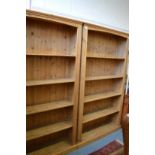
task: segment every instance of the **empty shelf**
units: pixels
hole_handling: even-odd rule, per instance
[[[74,105],[69,101],[65,101],[65,100],[63,101],[56,101],[48,103],[41,104],[37,105],[27,106],[26,110],[26,114],[29,115],[42,112],[48,111],[56,109],[58,109],[71,106]]]
[[[108,79],[112,79],[123,78],[123,76],[121,75],[106,75],[104,76],[100,76],[88,77],[87,76],[86,81],[101,80]]]
[[[85,96],[84,102],[87,103],[85,102],[89,102],[102,99],[108,98],[116,96],[120,96],[122,94],[118,92],[112,92],[114,91],[111,92],[101,93],[89,95],[87,96]]]
[[[67,141],[61,141],[61,142],[51,145],[48,146],[43,148],[30,153],[27,155],[55,155],[60,153],[64,151],[71,146]]]
[[[96,54],[92,53],[94,54],[87,54],[87,57],[90,58],[97,58],[108,59],[112,59],[121,60],[125,60],[125,58],[124,57],[112,56],[104,56]]]
[[[103,137],[103,136],[108,134],[121,127],[119,126],[121,125],[117,125],[113,123],[108,123],[110,124],[103,125],[99,127],[83,133],[82,136],[82,140],[85,141],[93,139],[93,138],[96,139]]]
[[[75,58],[76,56],[72,54],[58,54],[56,53],[58,52],[54,52],[57,54],[52,54],[51,52],[39,52],[41,53],[35,52],[37,53],[26,53],[27,56],[47,56],[60,57],[71,57]]]
[[[71,128],[72,126],[71,122],[65,121],[66,122],[61,122],[50,125],[43,127],[39,127],[41,128],[34,129],[27,131],[26,138],[27,141],[30,140],[42,137],[48,135],[61,131],[67,129]]]
[[[86,123],[91,121],[94,120],[107,116],[115,113],[119,111],[115,108],[107,108],[109,109],[100,110],[95,112],[89,113],[84,115],[83,123]]]
[[[74,82],[74,79],[68,78],[69,79],[65,78],[63,79],[54,79],[40,80],[34,80],[28,81],[26,82],[26,86],[30,86],[43,85],[54,84],[65,83],[69,83]]]

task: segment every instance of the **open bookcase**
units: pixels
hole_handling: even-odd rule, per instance
[[[26,23],[26,94],[26,128],[27,132],[26,137],[27,143],[27,154],[35,155],[52,154],[59,154],[63,152],[69,148],[76,142],[77,134],[77,116],[78,102],[79,80],[80,62],[81,42],[81,38],[82,22],[74,21],[60,17],[55,16],[37,12],[33,11],[27,10]]]
[[[126,63],[128,47],[128,35],[122,33],[97,26],[90,24],[84,24],[83,29],[82,55],[81,62],[81,68],[80,91],[79,104],[78,127],[78,140],[82,143],[87,143],[95,140],[104,136],[120,127],[120,120],[123,100],[124,90],[125,73],[126,69]]]
[[[127,57],[128,45],[128,34],[123,32],[118,31],[70,19],[58,16],[27,10],[26,15],[26,99],[26,146],[27,154],[32,155],[56,155],[61,154],[63,155],[73,150],[77,149],[114,131],[120,127],[120,120],[122,107]]]

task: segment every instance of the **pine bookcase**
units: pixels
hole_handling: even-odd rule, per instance
[[[123,101],[126,66],[128,54],[128,33],[122,32],[101,26],[92,24],[77,20],[30,10],[27,10],[26,15],[26,150],[28,155],[64,155],[71,151],[79,148],[112,132],[120,128],[120,121]]]
[[[27,145],[27,153],[32,155],[55,154],[53,155],[62,153],[69,148],[76,142],[77,134],[77,121],[78,99],[79,83],[80,61],[81,43],[81,39],[82,23],[80,22],[38,12],[27,10],[26,15],[26,85],[26,121],[27,131],[26,135]]]
[[[87,143],[95,140],[104,136],[120,127],[120,120],[123,100],[124,90],[124,86],[126,67],[126,62],[128,54],[128,35],[117,31],[86,23],[85,23],[83,27],[82,53],[81,64],[80,92],[79,101],[78,127],[78,140],[82,143]]]

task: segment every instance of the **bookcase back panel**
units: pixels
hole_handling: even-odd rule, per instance
[[[125,51],[124,53],[126,39],[122,38],[123,37],[116,36],[112,34],[101,32],[93,31],[89,30],[88,33],[88,40],[87,55],[95,56],[108,57],[125,57]]]
[[[36,139],[29,141],[26,143],[26,147],[27,153],[37,150],[44,147],[58,143],[60,141],[65,141],[67,136],[67,142],[70,143],[71,143],[71,135],[72,131],[71,130],[73,129],[69,129],[59,132],[46,136]],[[46,152],[47,155],[49,153],[50,155],[50,152]],[[60,149],[62,148],[58,148],[56,149]]]
[[[94,101],[87,103],[84,104],[84,114],[89,114],[87,113],[95,112],[100,110],[104,110],[110,108],[115,108],[115,107],[117,108],[119,101],[120,97],[115,97],[111,98],[103,99],[96,101]]]
[[[26,71],[27,71],[26,76],[27,74],[27,80],[38,80],[55,79],[68,78],[72,78],[74,77],[75,69],[75,59],[69,58],[57,57],[53,57],[31,56],[27,56]]]
[[[122,81],[122,79],[111,79],[109,80],[110,79],[106,80],[92,81],[86,82],[85,87],[85,93],[86,97],[88,95],[99,93],[104,93],[113,91],[116,92],[120,92],[120,85]]]
[[[89,58],[87,59],[86,70],[86,77],[100,76],[109,75],[122,75],[123,73],[123,67],[124,61],[116,60],[110,60],[110,61],[106,59],[99,59]]]
[[[72,101],[73,91],[73,85],[75,84],[71,83],[69,84],[61,84],[49,85],[37,86],[27,87],[26,90],[26,94],[27,106],[32,105],[41,104],[54,101],[60,101],[62,100],[67,101],[65,100],[70,101]]]
[[[45,113],[40,113],[32,115],[28,115],[26,120],[27,124],[26,123],[27,130],[28,130],[41,127],[43,126],[50,125],[54,123],[57,123],[63,121],[71,121],[72,119],[72,107],[67,108],[59,109],[53,111],[43,112]]]
[[[51,22],[39,20],[31,19],[27,19],[26,29],[27,33],[26,39],[27,44],[26,45],[27,50],[27,54],[49,54],[53,55],[57,54],[68,55],[75,55],[76,36],[77,30],[76,28],[66,25],[58,23]]]

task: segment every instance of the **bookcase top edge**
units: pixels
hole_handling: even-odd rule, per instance
[[[129,36],[129,33],[127,32],[117,30],[106,26],[98,25],[97,24],[85,23],[84,26],[84,28],[87,28],[89,30],[103,32],[112,34],[118,36],[125,38],[127,38],[128,40]]]
[[[73,18],[60,15],[56,15],[52,13],[51,14],[43,12],[32,10],[27,9],[26,11],[26,15],[27,17],[41,19],[49,21],[53,21],[64,24],[75,27],[79,27],[83,25],[81,24],[84,24],[84,26],[88,27],[89,30],[99,31],[109,33],[120,36],[126,38],[130,37],[129,36],[129,33],[125,31],[119,30],[115,28],[114,28],[101,24],[90,21],[79,19],[77,19]]]
[[[76,27],[82,26],[82,22],[68,18],[65,17],[52,14],[45,13],[32,10],[26,10],[26,17],[34,18],[44,20],[51,21],[67,25],[71,26]]]

